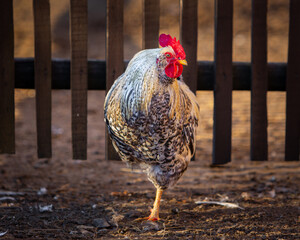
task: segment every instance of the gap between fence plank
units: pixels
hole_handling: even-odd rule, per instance
[[[107,0],[107,13],[106,52],[106,92],[110,89],[116,79],[124,72],[123,51],[123,5],[124,5],[123,1],[117,0]],[[109,137],[106,126],[105,134],[106,142],[105,140],[106,145],[105,158],[108,160],[120,160],[119,156],[115,150]]]
[[[1,38],[0,45],[0,108],[0,153],[8,153],[12,154],[15,153],[15,118],[14,95],[14,48],[13,15],[13,0],[0,0],[0,34]]]
[[[215,75],[214,98],[214,114],[213,137],[213,164],[224,164],[231,161],[231,139],[232,117],[232,83],[233,85],[232,76],[232,34],[233,4],[233,0],[215,0]]]
[[[267,99],[266,99],[268,83],[267,70],[267,0],[252,0],[252,35],[251,52],[252,74],[251,99],[251,147],[250,154],[251,160],[263,161],[268,159],[268,155],[267,120]]]
[[[289,37],[288,60],[287,70],[286,93],[286,129],[285,152],[285,161],[295,160],[299,160],[300,136],[300,69],[299,65],[300,59],[300,33],[299,29],[300,23],[300,17],[299,13],[300,9],[300,0],[290,0],[290,18]]]
[[[87,76],[87,18],[87,0],[70,0],[70,19],[71,63],[71,75],[72,109],[72,134],[73,156],[74,159],[78,159],[85,160],[87,157]]]
[[[50,11],[50,7],[49,0],[33,0],[34,26],[35,50],[35,62],[34,66],[35,70],[35,79],[36,101],[36,115],[37,137],[37,142],[38,158],[49,158],[52,156],[51,137],[51,82],[52,78],[51,73],[52,69],[51,64],[51,42]]]

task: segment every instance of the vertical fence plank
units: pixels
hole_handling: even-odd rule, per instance
[[[72,112],[72,133],[73,155],[74,159],[87,159],[87,26],[87,0],[70,0],[70,27],[71,35],[70,33],[71,41],[71,78]]]
[[[159,24],[160,8],[160,0],[143,0],[143,39],[142,43],[143,49],[156,48],[158,47]]]
[[[189,65],[184,69],[183,74],[184,80],[193,92],[196,93],[197,87],[197,25],[198,27],[197,21],[198,17],[197,12],[197,6],[198,0],[180,0],[180,37],[181,43],[186,53],[186,58]]]
[[[196,93],[197,87],[197,47],[198,19],[197,8],[198,0],[180,0],[180,40],[186,54],[186,59],[188,63],[188,67],[184,67],[183,78],[185,82],[194,93]],[[195,154],[192,159],[195,160]]]
[[[232,117],[232,40],[232,34],[233,4],[233,0],[215,0],[215,66],[214,101],[214,115],[213,138],[213,164],[224,164],[231,161],[231,139]]]
[[[52,154],[51,143],[51,78],[52,74],[51,67],[51,40],[50,17],[50,7],[49,0],[33,0],[34,18],[34,23],[35,45],[35,78],[36,100],[36,113],[37,135],[37,139],[38,157],[41,158],[45,157],[50,158]]]
[[[251,62],[252,66],[252,75],[251,98],[251,160],[268,160],[268,150],[267,127],[267,104],[266,99],[268,82],[267,69],[267,0],[252,0],[252,44],[251,48],[252,56]]]
[[[300,68],[299,64],[300,60],[300,33],[299,29],[300,23],[300,0],[290,0],[290,18],[289,37],[288,60],[287,70],[286,91],[286,129],[285,152],[285,160],[289,161],[292,160],[299,160],[300,134]]]
[[[106,39],[106,92],[110,89],[115,79],[122,74],[124,70],[123,53],[123,4],[124,6],[123,0],[107,0],[107,16]],[[107,129],[106,130],[106,159],[112,160],[116,160],[120,159],[118,155],[114,149],[111,141],[108,136]]]
[[[0,3],[0,34],[1,38],[0,43],[0,106],[0,153],[15,153],[15,135],[14,94],[14,43],[13,20],[13,0],[2,0]]]

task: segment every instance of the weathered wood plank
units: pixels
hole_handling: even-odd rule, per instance
[[[232,76],[232,29],[233,27],[232,23],[233,17],[233,0],[215,0],[215,76],[214,99],[214,115],[213,138],[213,164],[224,164],[231,161],[231,139],[232,117],[232,83],[233,85]]]
[[[15,58],[15,88],[30,89],[34,89],[34,58]],[[52,89],[70,89],[70,61],[66,59],[52,59]],[[106,64],[104,60],[88,60],[88,90],[106,90],[106,85],[105,81],[106,75]],[[233,90],[243,90],[247,91],[251,90],[251,64],[246,62],[233,62]],[[286,63],[268,63],[268,91],[285,91],[286,75]],[[198,75],[197,84],[197,90],[209,91],[214,89],[214,62],[210,61],[198,61],[197,66]],[[125,66],[129,63],[125,60],[124,64]]]
[[[287,71],[286,92],[287,90],[286,99],[286,129],[285,152],[285,160],[289,161],[294,160],[299,160],[300,136],[300,69],[299,65],[300,59],[300,33],[299,29],[300,23],[300,0],[290,0],[290,18],[289,37],[288,60]]]
[[[186,55],[186,59],[188,63],[188,67],[184,67],[183,73],[183,77],[184,81],[194,93],[196,93],[197,87],[197,50],[198,16],[197,10],[198,0],[180,0],[180,41],[185,51]],[[195,154],[192,160],[195,160]]]
[[[184,80],[193,92],[195,93],[197,89],[197,28],[198,24],[197,18],[198,20],[197,8],[198,0],[180,0],[180,37],[181,43],[185,51],[186,55],[186,59],[188,63],[188,66],[184,68],[183,75]]]
[[[122,0],[107,0],[107,12],[106,45],[106,92],[110,89],[113,83],[119,75],[120,76],[124,72],[123,53],[123,6],[124,4]],[[106,130],[106,159],[113,160],[118,160],[120,159],[114,148],[108,136],[107,129]]]
[[[71,81],[72,103],[72,133],[73,155],[73,159],[81,159],[83,160],[87,158],[87,85],[87,45],[87,0],[70,0],[70,20],[71,62]]]
[[[49,0],[33,0],[34,24],[35,48],[35,78],[36,100],[36,113],[37,135],[37,140],[38,158],[49,158],[52,156],[51,135],[51,82],[52,78],[51,73],[52,69],[51,64],[51,38],[50,15],[50,7]]]
[[[0,153],[15,153],[15,118],[14,111],[15,113],[14,104],[14,43],[13,20],[13,0],[2,0],[0,3],[0,34],[1,38],[0,43],[0,106]]]
[[[268,159],[268,150],[267,121],[267,89],[268,85],[267,68],[267,0],[252,0],[252,37],[251,52],[252,74],[251,99],[251,152],[250,150],[251,160],[257,160],[262,161]]]
[[[143,36],[142,45],[143,49],[157,48],[158,47],[159,27],[160,7],[160,0],[143,0]]]

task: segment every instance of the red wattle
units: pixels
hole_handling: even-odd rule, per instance
[[[173,62],[173,63],[168,64],[166,68],[165,67],[165,72],[168,77],[173,78],[177,78],[181,75],[183,70],[183,66],[177,62]]]

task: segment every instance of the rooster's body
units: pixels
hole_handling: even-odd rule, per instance
[[[119,154],[122,160],[130,165],[138,165],[147,172],[149,180],[153,183],[158,190],[158,195],[155,203],[159,205],[160,196],[163,190],[176,183],[186,169],[195,151],[195,131],[198,121],[199,108],[194,95],[180,77],[182,70],[181,64],[186,64],[185,57],[180,59],[180,49],[175,47],[173,42],[163,48],[145,50],[136,54],[130,62],[125,72],[115,82],[106,97],[104,109],[106,123],[108,127],[108,131],[116,150]],[[157,210],[154,204],[154,210],[148,219],[153,220],[158,219],[158,205]],[[177,55],[176,62],[172,59]]]

